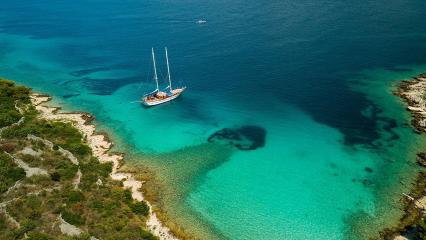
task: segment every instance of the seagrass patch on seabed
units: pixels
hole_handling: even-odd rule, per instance
[[[216,132],[209,136],[208,142],[214,142],[227,145],[230,145],[240,150],[254,150],[261,147],[265,146],[266,130],[263,128],[258,126],[248,125],[247,126],[243,126],[239,128],[224,128]]]

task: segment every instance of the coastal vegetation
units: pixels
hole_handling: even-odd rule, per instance
[[[82,134],[70,123],[43,119],[31,103],[30,98],[31,90],[7,80],[0,80],[0,239],[35,239],[39,240],[57,239],[158,239],[146,230],[146,222],[149,212],[149,206],[143,201],[133,200],[131,191],[123,188],[123,182],[113,180],[110,176],[112,169],[112,163],[108,162],[102,163],[95,157]]]
[[[16,104],[29,104],[30,101],[29,96],[29,89],[22,86],[14,86],[13,81],[1,80],[0,87],[0,128],[10,125],[18,121],[22,116],[16,108]]]

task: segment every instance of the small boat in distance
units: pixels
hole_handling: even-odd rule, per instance
[[[169,85],[164,89],[160,91],[159,86],[157,74],[155,58],[154,50],[152,47],[152,57],[154,72],[154,79],[156,83],[156,89],[150,93],[146,94],[142,97],[142,103],[147,106],[153,106],[168,102],[175,99],[181,95],[186,88],[187,87],[178,87],[173,89],[172,86],[172,82],[171,78],[169,65],[167,48],[165,48],[166,61],[167,65],[167,76]]]
[[[199,24],[203,24],[207,23],[207,21],[203,19],[199,19],[201,20],[197,20],[196,23]]]

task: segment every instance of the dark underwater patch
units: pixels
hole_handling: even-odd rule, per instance
[[[138,66],[138,63],[134,62],[128,62],[124,63],[118,63],[105,66],[101,66],[89,68],[85,68],[70,72],[69,74],[75,77],[83,77],[93,73],[104,71],[114,70],[127,69],[132,69]],[[104,62],[107,60],[105,59],[101,59],[99,60]]]
[[[380,118],[384,123],[385,121],[385,126],[383,128],[385,131],[391,134],[390,139],[389,137],[388,141],[397,140],[400,138],[399,136],[393,129],[398,127],[398,126],[397,122],[393,119],[385,117]]]
[[[254,150],[261,147],[265,146],[266,131],[264,128],[257,126],[249,125],[238,128],[230,129],[232,128],[225,128],[217,131],[208,137],[208,142],[214,142],[226,145],[230,145],[240,150]]]
[[[79,94],[69,94],[61,96],[65,99],[70,98],[81,95]]]
[[[392,66],[390,67],[386,67],[386,69],[394,72],[409,72],[413,70],[410,68],[396,66]]]
[[[91,90],[93,94],[100,95],[109,95],[113,94],[116,90],[126,85],[134,83],[140,82],[142,78],[139,76],[134,76],[136,77],[119,78],[121,79],[114,78],[106,79],[108,78],[100,79],[90,78],[86,77],[79,80],[87,89]]]
[[[92,73],[102,71],[109,70],[112,68],[110,67],[97,67],[95,68],[91,68],[78,70],[71,72],[70,71],[70,75],[77,77],[82,77]]]
[[[91,74],[104,71],[108,71],[125,70],[134,69],[139,66],[137,62],[125,62],[117,63],[104,66],[100,66],[88,68],[82,68],[68,73],[72,76],[77,78],[63,83],[68,84],[72,82],[77,82],[82,85],[96,95],[109,95],[113,94],[116,90],[126,85],[138,82],[145,78],[138,75],[130,76],[126,76],[114,78],[96,78],[89,76]]]
[[[367,187],[372,186],[374,184],[371,180],[367,179],[363,179],[362,182],[363,185]]]

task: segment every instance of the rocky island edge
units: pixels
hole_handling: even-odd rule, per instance
[[[2,184],[0,194],[0,238],[5,239],[20,237],[39,239],[52,239],[51,236],[56,236],[60,239],[111,239],[127,236],[124,230],[134,229],[137,234],[128,237],[136,239],[157,239],[172,240],[177,239],[166,226],[159,221],[149,204],[144,198],[140,190],[142,182],[135,179],[132,174],[119,171],[123,161],[124,154],[111,152],[112,142],[105,133],[97,133],[93,123],[94,117],[88,113],[80,112],[62,112],[61,108],[48,106],[51,96],[35,93],[23,86],[18,86],[12,81],[0,79],[0,155],[1,161],[0,167]],[[108,219],[108,212],[113,220],[119,219],[124,221],[113,223],[114,228],[104,229],[107,235],[97,236],[105,226],[96,226]],[[19,208],[25,209],[20,213]]]

